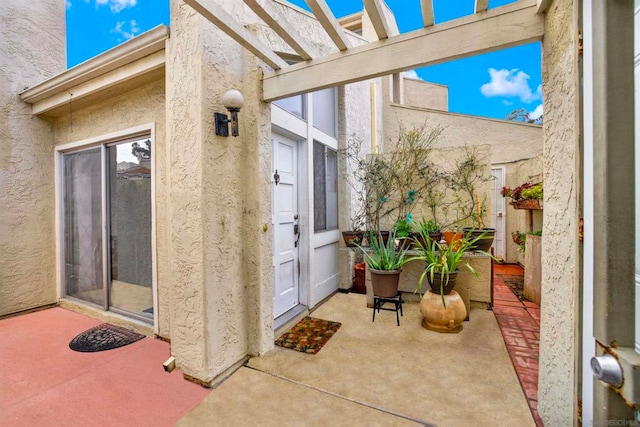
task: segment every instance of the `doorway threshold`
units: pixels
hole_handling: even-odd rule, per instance
[[[304,317],[308,315],[309,313],[308,307],[304,305],[299,304],[292,308],[278,317],[274,321],[274,335],[276,339],[285,332],[289,330],[292,326]]]

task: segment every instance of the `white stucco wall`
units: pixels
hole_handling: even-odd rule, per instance
[[[578,2],[574,0],[553,0],[545,13],[545,28],[543,66],[543,95],[545,103],[544,146],[543,164],[545,188],[543,237],[542,244],[542,292],[538,400],[538,410],[545,425],[574,425],[577,417],[577,393],[579,322],[579,219],[579,205],[580,181],[579,176],[580,146],[578,46]]]
[[[443,85],[413,79],[404,77],[403,81],[404,87],[404,94],[403,105],[410,107],[424,108],[429,109],[443,111],[448,111],[448,87]]]
[[[1,0],[0,5],[0,103],[0,211],[0,315],[11,313],[56,302],[54,224],[54,171],[53,134],[49,123],[31,115],[31,107],[20,100],[18,94],[25,89],[63,71],[66,67],[65,40],[65,2],[57,0]]]

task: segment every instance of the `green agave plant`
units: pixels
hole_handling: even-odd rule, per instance
[[[369,249],[356,245],[362,252],[368,268],[376,270],[391,271],[400,269],[407,261],[405,243],[403,242],[400,248],[396,250],[395,243],[395,233],[391,233],[385,244],[380,232],[375,238],[372,232],[369,236]]]

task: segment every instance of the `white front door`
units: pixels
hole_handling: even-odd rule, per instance
[[[298,217],[298,183],[297,179],[298,159],[298,147],[296,142],[280,135],[274,134],[273,145],[273,201],[275,276],[274,293],[274,318],[276,318],[299,304],[300,300],[299,293],[299,261],[298,238],[299,234]]]
[[[496,229],[493,246],[494,250],[494,255],[498,258],[504,259],[505,251],[505,207],[506,209],[505,198],[499,193],[504,185],[504,181],[505,171],[504,167],[492,168],[492,174],[493,180],[491,196],[492,203],[491,216],[491,227]]]

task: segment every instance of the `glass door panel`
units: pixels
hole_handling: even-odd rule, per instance
[[[101,147],[63,155],[64,185],[63,193],[64,215],[64,252],[65,284],[66,294],[86,301],[105,306],[105,297],[103,273],[102,226],[102,192]]]
[[[111,242],[110,259],[110,307],[148,318],[153,318],[152,264],[152,231],[150,142],[146,139],[135,142],[129,142],[108,146],[108,154],[109,184],[108,188],[109,224]]]

